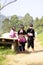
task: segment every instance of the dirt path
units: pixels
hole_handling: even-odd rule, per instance
[[[7,57],[7,61],[6,65],[43,65],[43,48],[40,44],[39,40],[36,38],[35,41],[35,52],[34,53],[24,52],[26,53],[21,53],[14,55],[7,55],[7,56],[6,59]],[[31,47],[30,50],[31,52]],[[27,51],[27,48],[26,49]]]

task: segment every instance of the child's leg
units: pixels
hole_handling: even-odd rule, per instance
[[[22,51],[22,44],[20,42],[18,43],[19,51]]]
[[[22,46],[19,46],[19,51],[22,51]]]
[[[31,44],[32,50],[33,53],[34,51],[34,40],[32,40]]]
[[[24,52],[25,50],[25,43],[22,43],[22,48]]]
[[[30,45],[30,42],[28,38],[27,48],[29,49]]]
[[[32,52],[34,52],[34,48],[32,48]]]

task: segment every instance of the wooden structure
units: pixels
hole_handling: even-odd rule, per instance
[[[17,51],[18,51],[18,42],[17,38],[6,38],[0,37],[0,44],[4,44],[3,45],[7,44],[11,44],[11,49]]]

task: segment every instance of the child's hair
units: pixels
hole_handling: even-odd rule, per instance
[[[33,27],[33,24],[31,23],[28,25],[31,27]]]
[[[24,25],[22,24],[21,23],[20,28],[24,29]]]
[[[15,31],[15,26],[13,26],[12,29],[13,30]]]

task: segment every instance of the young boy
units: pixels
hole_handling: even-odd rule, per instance
[[[33,53],[34,51],[34,44],[35,32],[33,28],[33,24],[30,24],[28,29],[27,30],[28,42],[28,49],[31,45],[32,51]]]

